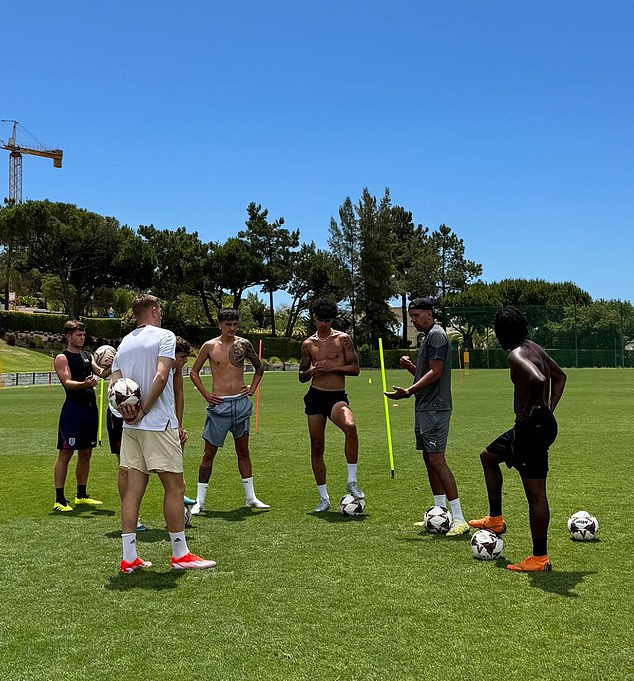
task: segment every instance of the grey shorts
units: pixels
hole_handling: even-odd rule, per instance
[[[232,433],[235,440],[249,432],[250,418],[252,411],[252,404],[247,396],[234,396],[224,397],[222,403],[215,405],[208,405],[202,438],[216,447],[222,447],[228,433]]]
[[[415,427],[416,449],[421,450],[425,453],[432,453],[443,452],[446,450],[451,414],[450,410],[439,411],[435,410],[416,411],[415,412]]]

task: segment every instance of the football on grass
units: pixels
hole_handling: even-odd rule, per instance
[[[127,378],[120,378],[115,383],[110,386],[108,393],[109,402],[112,407],[117,410],[123,405],[134,406],[138,404],[141,398],[141,391],[139,386],[134,380]]]
[[[362,515],[365,508],[365,501],[362,499],[358,499],[350,494],[346,494],[341,500],[339,506],[340,512],[343,516],[350,517]]]
[[[97,365],[101,368],[107,368],[111,365],[105,363],[115,356],[116,352],[115,348],[109,345],[103,345],[98,347],[94,354],[94,358]]]
[[[471,547],[473,555],[476,559],[483,560],[495,560],[502,554],[503,548],[503,541],[500,536],[490,530],[482,529],[474,533],[471,539]]]
[[[575,541],[589,541],[594,540],[599,529],[599,524],[597,518],[586,511],[579,511],[569,516],[567,523],[568,530]]]
[[[447,508],[440,506],[433,506],[425,511],[424,517],[423,519],[425,528],[428,532],[436,534],[444,534],[449,531],[452,520],[451,514]]]

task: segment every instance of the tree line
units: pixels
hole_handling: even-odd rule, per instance
[[[114,298],[117,290],[151,290],[169,305],[184,295],[196,298],[209,324],[214,324],[217,311],[228,304],[237,309],[247,300],[251,316],[269,325],[272,336],[282,333],[290,338],[314,298],[331,297],[342,303],[343,323],[349,327],[357,343],[374,347],[379,337],[398,345],[388,301],[398,295],[406,315],[406,298],[421,295],[441,295],[461,291],[483,271],[480,265],[464,258],[464,243],[446,224],[433,231],[414,223],[411,212],[392,204],[388,188],[379,201],[365,188],[357,204],[347,197],[329,226],[328,250],[317,248],[314,242],[300,242],[300,229],[287,229],[283,216],[272,220],[267,209],[253,202],[248,205],[244,228],[223,242],[202,240],[197,233],[182,227],[160,230],[151,225],[140,225],[135,231],[112,217],[102,216],[71,204],[48,201],[30,201],[0,209],[0,241],[2,248],[5,305],[12,280],[34,278],[42,290],[59,297],[68,316],[74,319],[87,312],[97,297],[102,304],[105,290]],[[292,300],[284,316],[284,328],[280,328],[274,305],[274,293],[285,290]],[[248,291],[257,286],[268,299],[265,307]]]
[[[553,283],[518,279],[489,284],[481,282],[482,265],[466,258],[464,241],[444,223],[433,230],[415,222],[411,212],[392,202],[388,188],[378,200],[366,187],[356,202],[347,196],[328,226],[328,249],[319,249],[314,242],[301,242],[299,228],[287,229],[283,216],[272,220],[267,209],[252,201],[247,207],[244,228],[225,241],[203,241],[197,232],[181,227],[160,230],[151,225],[140,225],[135,231],[115,218],[101,215],[70,204],[48,201],[29,201],[0,209],[0,275],[6,308],[11,287],[61,301],[64,311],[71,319],[111,305],[120,312],[128,308],[133,291],[152,291],[164,301],[166,317],[175,323],[205,322],[214,326],[217,310],[231,305],[255,328],[270,330],[270,335],[304,333],[311,322],[305,312],[316,297],[330,297],[341,303],[340,327],[351,333],[359,347],[375,348],[379,337],[387,347],[408,347],[407,326],[407,302],[415,296],[431,296],[452,313],[444,321],[462,335],[467,348],[487,337],[492,310],[504,304],[545,306],[594,305],[590,295],[572,283]],[[562,313],[549,321],[554,335],[564,336],[571,313]],[[402,332],[398,337],[390,300],[400,300]],[[284,290],[292,302],[275,310],[274,294]],[[600,314],[587,313],[588,323],[597,325]],[[255,286],[266,296],[266,303],[252,292]],[[624,314],[629,320],[631,305]]]

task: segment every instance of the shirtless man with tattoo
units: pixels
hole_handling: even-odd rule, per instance
[[[318,300],[313,303],[311,310],[317,332],[302,343],[299,373],[299,382],[313,381],[304,399],[311,445],[311,458],[312,468],[321,500],[312,513],[317,513],[329,510],[330,502],[326,482],[326,468],[324,460],[325,429],[328,418],[345,434],[345,455],[347,463],[347,492],[359,499],[366,498],[357,483],[358,441],[356,426],[345,389],[345,376],[359,376],[360,369],[354,345],[347,334],[333,329],[332,324],[338,312],[336,303],[326,300]]]
[[[199,392],[208,404],[205,426],[203,431],[204,451],[199,470],[197,500],[192,509],[192,514],[198,514],[203,511],[214,459],[218,450],[223,444],[229,431],[233,435],[239,470],[244,488],[247,508],[268,509],[269,506],[255,496],[249,450],[249,426],[252,404],[248,398],[254,395],[263,375],[263,366],[249,340],[236,336],[238,324],[238,312],[231,309],[224,309],[218,313],[218,324],[222,335],[204,343],[190,372],[190,377]],[[199,374],[200,370],[208,359],[210,364],[212,379],[212,392],[206,391]],[[244,385],[244,363],[247,359],[253,366],[256,373],[250,386]]]

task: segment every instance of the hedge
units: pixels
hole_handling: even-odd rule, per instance
[[[62,334],[64,325],[69,318],[63,314],[52,314],[0,310],[0,327],[5,331],[53,333]],[[81,320],[86,326],[87,335],[106,338],[121,338],[121,321],[117,319],[105,318],[82,317]]]

